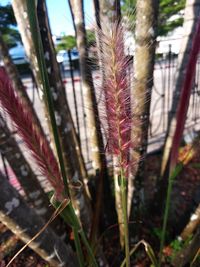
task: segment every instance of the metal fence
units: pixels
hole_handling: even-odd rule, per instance
[[[149,141],[148,150],[149,152],[160,148],[164,141],[173,97],[174,87],[174,83],[176,74],[177,58],[171,52],[171,48],[169,45],[169,51],[165,55],[165,57],[156,60],[154,74],[154,85],[152,93],[150,116]],[[65,69],[63,73],[63,81],[65,85],[67,98],[75,125],[80,139],[84,158],[89,169],[90,167],[91,160],[89,135],[86,120],[86,115],[87,107],[84,101],[83,90],[81,83],[81,78],[79,70],[74,68],[70,63],[68,69]],[[185,137],[187,138],[196,131],[200,129],[200,60],[198,60],[194,85],[193,88],[185,128]],[[47,129],[47,126],[43,116],[41,104],[37,93],[35,92],[33,84],[30,77],[24,77],[23,80],[28,90],[29,95],[31,98],[41,120],[43,126]],[[93,70],[93,79],[97,89],[100,79],[100,74],[98,70]],[[101,95],[98,94],[98,102],[101,106]],[[132,69],[130,69],[130,81],[132,76]]]
[[[148,150],[149,152],[160,148],[163,144],[167,128],[168,122],[173,96],[177,64],[178,58],[171,51],[171,46],[169,46],[169,51],[160,59],[156,60],[154,72],[154,85],[152,90],[152,94],[150,116],[149,141]],[[74,76],[72,80],[69,75],[65,79],[69,105],[70,105],[74,121],[76,126],[79,130],[83,153],[86,162],[89,163],[91,159],[90,156],[90,144],[88,138],[88,131],[86,121],[86,110],[87,108],[84,103],[83,94],[81,84],[81,79],[78,71],[72,70]],[[194,135],[194,132],[200,129],[200,79],[200,60],[198,60],[194,85],[192,91],[185,129],[185,137],[188,138],[190,134]],[[100,77],[98,71],[93,71],[93,75],[94,83],[97,84]],[[132,74],[132,70],[130,70],[130,81]],[[74,108],[78,105],[78,109]],[[69,95],[71,90],[71,96]]]
[[[178,58],[173,56],[172,57],[170,45],[169,47],[169,51],[164,60],[162,59],[156,61],[154,73],[154,86],[152,92],[152,97],[150,117],[149,142],[149,152],[161,146],[163,143],[167,128],[171,107],[173,99],[173,94],[175,90],[175,83],[177,67]],[[192,92],[190,99],[189,109],[187,115],[187,120],[185,126],[185,130],[184,135],[187,140],[190,135],[194,135],[196,131],[200,130],[200,59],[199,57],[196,68],[196,73],[193,85]]]

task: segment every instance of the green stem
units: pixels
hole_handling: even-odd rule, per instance
[[[98,267],[98,265],[95,258],[92,250],[90,246],[83,230],[81,229],[79,232],[81,236],[83,242],[87,250],[89,258],[90,258],[90,262],[92,263],[92,267]]]
[[[161,238],[160,246],[159,261],[158,267],[162,266],[161,265],[162,259],[162,254],[165,242],[166,230],[168,218],[169,212],[170,203],[170,199],[171,195],[172,187],[173,182],[170,179],[169,182],[167,190],[166,204],[165,207],[163,223]]]
[[[61,171],[63,182],[64,183],[65,195],[69,196],[69,189],[67,179],[66,171],[65,169],[63,156],[57,128],[54,110],[52,98],[50,90],[49,82],[47,72],[44,55],[41,38],[36,11],[35,1],[33,0],[27,0],[26,2],[27,6],[27,10],[30,23],[30,28],[36,52],[36,55],[38,63],[40,75],[41,75],[42,83],[44,91],[45,99],[48,106],[48,110],[52,128],[54,139],[55,144]]]
[[[183,164],[181,163],[179,163],[174,169],[171,173],[169,178],[167,190],[166,202],[165,206],[163,222],[161,237],[160,247],[159,260],[158,267],[161,267],[162,259],[163,250],[165,242],[166,232],[167,224],[169,213],[170,204],[171,194],[172,190],[173,182],[176,176],[179,174],[183,167]]]
[[[126,267],[130,267],[130,259],[129,242],[129,235],[128,222],[127,205],[127,181],[125,177],[124,176],[123,171],[121,171],[121,199],[122,203],[123,219],[125,235],[124,237],[125,243],[125,251],[126,263]]]
[[[98,267],[96,260],[90,245],[81,226],[76,214],[75,213],[72,205],[71,202],[66,206],[66,207],[62,213],[61,216],[63,216],[63,219],[71,226],[74,231],[75,245],[76,245],[77,253],[78,254],[80,248],[81,250],[81,245],[79,245],[80,241],[79,236],[80,233],[81,238],[86,249],[89,257],[89,261],[92,263],[92,267]],[[52,202],[52,204],[56,207],[58,206],[58,202]],[[81,254],[83,253],[81,251],[80,257],[83,258]],[[78,244],[78,248],[77,246]]]
[[[80,267],[84,267],[84,257],[82,251],[80,240],[78,232],[79,231],[75,228],[73,228],[74,239],[75,243],[76,250],[78,257],[78,259]]]
[[[84,231],[81,226],[73,208],[70,202],[69,204],[65,209],[67,212],[66,221],[67,219],[70,223],[73,229],[76,229],[77,233],[75,233],[75,236],[78,232],[79,233],[82,239],[83,243],[85,246],[87,250],[88,255],[90,259],[91,264],[92,262],[92,267],[98,267],[94,254],[88,241],[84,232]],[[80,242],[80,240],[76,240],[76,242]],[[78,237],[79,239],[79,236]]]

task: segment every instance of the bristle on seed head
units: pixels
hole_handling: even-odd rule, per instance
[[[105,32],[100,30],[103,73],[104,74],[103,81],[103,89],[105,101],[106,111],[107,124],[108,146],[108,152],[113,155],[117,156],[118,158],[119,167],[121,167],[125,170],[126,176],[127,176],[130,165],[129,154],[130,147],[132,146],[131,137],[131,128],[132,120],[130,102],[130,84],[128,80],[128,76],[129,58],[125,55],[124,48],[124,31],[121,23],[116,22],[111,25]]]
[[[36,162],[42,175],[46,177],[52,185],[55,190],[56,197],[62,200],[64,189],[58,164],[46,138],[39,134],[37,130],[34,126],[33,118],[31,113],[20,100],[15,93],[13,88],[10,82],[7,74],[3,68],[0,68],[0,102],[3,109],[7,112],[14,123],[19,134],[22,138]]]

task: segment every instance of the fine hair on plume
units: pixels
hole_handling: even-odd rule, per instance
[[[34,121],[31,113],[15,93],[7,74],[2,66],[0,69],[0,102],[2,107],[10,117],[14,123],[18,133],[22,138],[24,142],[39,168],[41,174],[45,176],[49,181],[55,190],[55,197],[62,201],[63,196],[64,188],[58,164],[54,155],[45,137],[38,133],[34,126]]]
[[[95,7],[96,24],[90,16],[86,15],[87,20],[96,33],[96,43],[97,51],[96,56],[99,62],[99,73],[93,75],[93,79],[97,101],[101,124],[101,129],[103,133],[105,148],[99,152],[104,154],[107,150],[108,162],[109,163],[110,156],[119,157],[119,152],[121,155],[121,160],[114,163],[114,167],[118,168],[122,167],[126,169],[127,175],[135,176],[136,175],[139,162],[143,159],[144,155],[141,156],[140,140],[137,134],[137,129],[140,129],[142,124],[143,124],[144,118],[137,113],[138,107],[145,104],[150,100],[150,96],[145,93],[141,92],[138,98],[134,100],[131,95],[134,89],[135,81],[134,73],[133,54],[130,54],[130,44],[126,44],[127,35],[130,41],[130,35],[133,41],[134,40],[135,20],[129,20],[130,17],[135,17],[136,8],[127,13],[120,20],[117,16],[116,12],[117,8],[113,6],[110,16],[106,16],[106,22],[99,19],[101,15],[97,7]],[[116,127],[118,123],[119,129],[119,136],[117,136]],[[85,109],[91,109],[87,102],[85,105]],[[94,64],[94,60],[88,59],[88,61]],[[88,68],[91,68],[91,64],[88,64]],[[114,76],[118,78],[114,82]],[[131,41],[131,46],[135,43]],[[116,101],[118,95],[119,102]],[[115,107],[117,103],[118,108]]]
[[[103,131],[106,137],[106,147],[108,154],[118,158],[119,160],[115,164],[117,169],[124,168],[127,178],[131,173],[135,174],[135,168],[140,160],[138,154],[133,151],[138,149],[138,140],[133,136],[132,127],[140,127],[142,120],[136,113],[136,106],[140,104],[140,100],[131,99],[131,92],[134,85],[133,66],[133,61],[131,56],[125,53],[125,47],[124,40],[126,31],[124,26],[123,21],[117,20],[103,27],[103,29],[96,28],[97,33],[100,40],[100,51],[99,56],[101,61],[100,66],[100,70],[102,77],[100,81],[96,83],[96,90],[98,98],[98,105]]]

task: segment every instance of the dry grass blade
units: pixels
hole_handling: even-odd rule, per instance
[[[157,267],[158,265],[157,260],[155,256],[155,254],[152,248],[149,244],[150,243],[148,243],[145,241],[143,241],[144,247],[145,245],[145,250],[154,267]]]
[[[134,254],[133,253],[137,250],[140,245],[143,245],[148,256],[152,263],[155,267],[159,265],[158,264],[154,253],[152,247],[144,240],[139,241],[133,248],[132,248],[130,252],[130,256]],[[121,265],[121,267],[124,267],[126,262],[124,261],[126,260],[124,260]]]
[[[31,242],[33,242],[36,238],[40,236],[40,235],[49,225],[61,212],[62,214],[62,212],[70,202],[70,200],[68,199],[64,199],[58,208],[56,209],[51,217],[48,221],[37,234],[24,245],[13,257],[6,266],[7,267],[9,267],[11,264],[19,255],[20,254],[25,250],[25,248],[29,246]]]
[[[200,248],[199,248],[195,256],[190,265],[190,267],[192,267],[197,259],[200,255]]]

